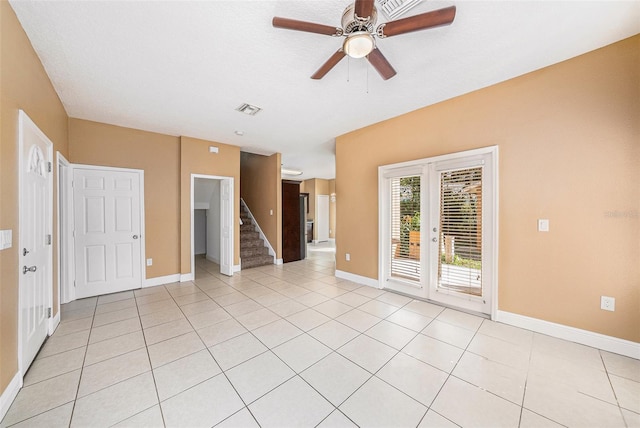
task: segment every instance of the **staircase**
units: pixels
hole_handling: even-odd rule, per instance
[[[240,216],[243,224],[240,227],[240,251],[241,265],[242,269],[256,267],[266,265],[272,265],[274,262],[273,256],[269,255],[269,250],[264,244],[263,239],[259,237],[259,233],[256,229],[253,220],[244,206],[241,204],[240,212]]]

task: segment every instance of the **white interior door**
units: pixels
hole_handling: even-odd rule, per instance
[[[222,179],[220,182],[220,266],[220,272],[225,275],[233,276],[233,229],[234,225],[233,202],[233,179]]]
[[[143,171],[90,168],[74,168],[74,241],[76,280],[76,297],[80,298],[138,288],[142,285],[142,195]]]
[[[51,163],[52,159],[52,143],[36,126],[24,112],[20,111],[19,122],[21,154],[20,171],[20,231],[19,235],[20,269],[19,293],[20,315],[20,369],[24,375],[47,336],[51,303],[53,274],[52,269],[52,183]]]
[[[329,195],[317,195],[316,214],[317,240],[319,242],[324,242],[328,241],[329,237]]]

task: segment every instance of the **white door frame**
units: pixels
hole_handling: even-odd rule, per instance
[[[489,249],[488,253],[491,259],[491,265],[487,267],[491,274],[488,283],[491,307],[490,312],[491,319],[496,319],[498,307],[498,219],[499,210],[498,203],[499,198],[498,191],[499,186],[498,179],[498,146],[490,146],[482,148],[465,151],[378,167],[378,196],[379,202],[378,213],[379,219],[378,288],[382,289],[385,285],[386,261],[391,252],[391,240],[389,235],[390,225],[388,199],[388,190],[385,184],[391,171],[404,169],[408,170],[415,169],[418,175],[417,169],[422,169],[424,183],[421,187],[421,199],[425,205],[431,203],[425,199],[429,176],[426,169],[429,164],[480,155],[490,155],[492,160],[492,170],[491,183],[493,195],[493,202],[487,207],[491,212],[487,219],[483,217],[483,221],[489,223],[490,234],[485,235]],[[426,260],[428,240],[427,234],[421,234],[421,260]],[[423,289],[429,287],[430,273],[423,272],[421,280]],[[425,231],[432,226],[424,223]],[[424,220],[428,216],[423,216]]]
[[[82,164],[70,164],[70,169],[69,173],[70,177],[68,185],[70,186],[68,190],[71,196],[71,213],[70,218],[72,222],[72,230],[75,229],[75,221],[73,213],[73,177],[74,169],[84,169],[110,171],[132,172],[140,174],[140,228],[141,232],[139,236],[140,240],[141,264],[141,279],[139,288],[143,287],[146,281],[146,235],[145,214],[144,205],[145,207],[144,186],[144,170],[140,169],[125,168]],[[75,300],[76,297],[74,284],[75,280],[75,267],[72,263],[73,268],[70,273],[69,282],[66,286],[66,296],[74,297],[68,301]],[[71,241],[66,243],[71,250],[74,250],[74,240],[72,232],[66,238]]]
[[[30,126],[44,140],[47,146],[46,156],[48,161],[52,166],[53,154],[53,144],[49,138],[42,132],[23,110],[19,110],[18,119],[18,173],[19,225],[18,229],[20,230],[22,221],[25,215],[24,190],[23,167],[24,133],[24,126]],[[22,265],[20,262],[17,267],[18,271],[19,284],[18,303],[18,370],[21,375],[21,380],[24,377],[26,368],[23,365],[23,354],[25,343],[25,339],[22,334],[23,328],[22,303],[23,274],[19,271]],[[47,204],[48,218],[48,229],[53,235],[53,170],[48,177],[48,187],[49,195]],[[46,303],[49,308],[52,308],[53,286],[53,274],[48,279]],[[53,272],[53,244],[49,248],[49,253],[47,257],[48,272]],[[18,252],[25,247],[23,239],[23,234],[19,233],[19,240]],[[48,323],[48,335],[51,335],[53,325],[51,317]]]
[[[189,275],[183,275],[180,280],[184,282],[195,279],[195,241],[194,220],[195,198],[195,178],[221,180],[227,180],[233,193],[234,191],[234,177],[197,174],[192,173],[190,181],[190,217],[191,221],[190,232],[190,264],[191,271]],[[235,197],[232,193],[232,201],[229,205],[228,219],[232,223],[228,226],[231,232],[228,259],[231,260],[232,274],[235,270],[234,261],[234,211]],[[224,250],[221,244],[221,250],[220,259],[223,259],[222,251]],[[222,221],[225,216],[220,215],[221,226],[222,228]],[[219,197],[222,199],[222,190]],[[221,202],[221,207],[223,206]]]
[[[58,311],[60,308],[60,304],[69,302],[75,300],[75,289],[72,284],[75,278],[74,261],[74,244],[72,232],[74,227],[73,218],[73,206],[72,185],[73,177],[72,164],[59,152],[57,152],[57,174],[58,180],[56,181],[57,191],[57,245],[58,257],[57,261],[58,273]],[[67,231],[64,237],[62,234],[63,230]],[[66,254],[66,259],[62,256]]]

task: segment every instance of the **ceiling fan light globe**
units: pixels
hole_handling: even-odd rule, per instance
[[[344,52],[349,56],[353,58],[362,58],[368,55],[375,47],[374,39],[370,33],[363,31],[361,32],[355,32],[347,36],[344,42],[343,47]]]

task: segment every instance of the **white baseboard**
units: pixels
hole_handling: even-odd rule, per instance
[[[51,336],[54,332],[59,324],[61,315],[60,313],[60,309],[58,309],[58,311],[56,315],[50,319],[49,320],[48,331],[48,335]]]
[[[23,383],[23,379],[21,373],[18,371],[12,379],[7,387],[0,396],[0,421],[4,418],[10,407],[17,395],[21,388]]]
[[[233,270],[234,274],[236,272],[240,272],[241,270],[241,264],[237,264],[239,265],[233,265]]]
[[[193,274],[191,273],[188,273],[184,274],[179,274],[179,281],[182,282],[188,282],[193,280]]]
[[[181,274],[173,274],[159,277],[149,278],[145,279],[143,283],[142,288],[152,287],[155,286],[179,282],[181,281]]]
[[[380,288],[378,282],[378,280],[358,275],[343,271],[336,270],[334,275],[338,278],[345,279],[350,281],[356,283],[372,287],[378,289]]]
[[[206,258],[207,260],[217,264],[220,264],[219,259],[212,256],[206,255]]]
[[[283,265],[283,259],[281,258],[279,259],[273,259],[275,260],[274,264],[277,265]]]
[[[504,311],[497,310],[496,321],[555,337],[567,340],[636,359],[640,359],[640,343],[601,334],[543,320]]]

